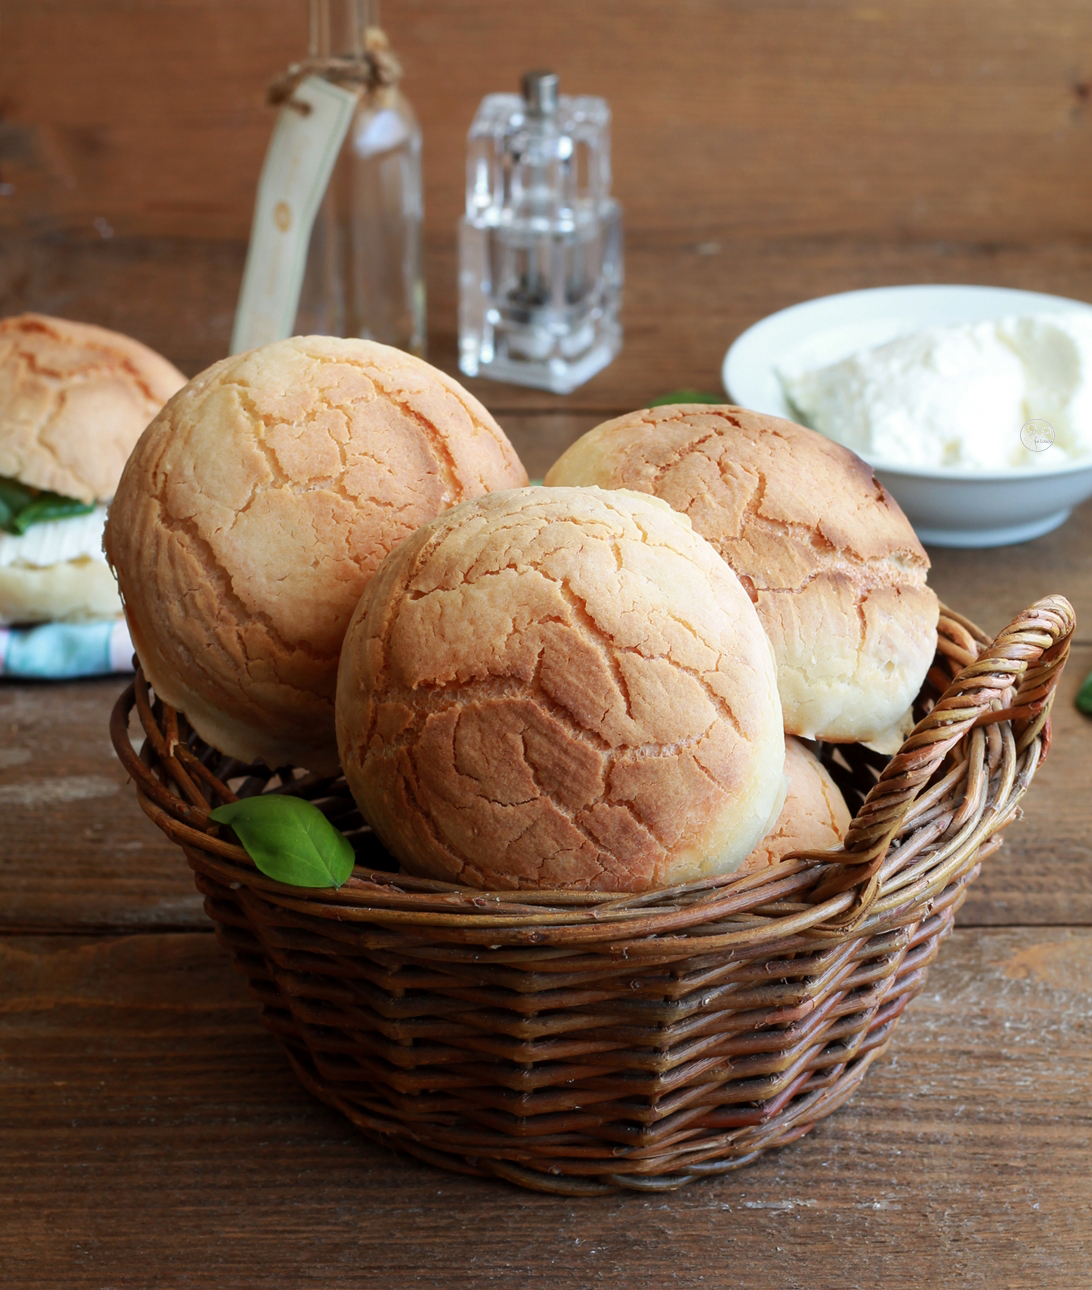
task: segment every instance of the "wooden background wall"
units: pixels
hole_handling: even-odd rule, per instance
[[[673,292],[676,324],[694,329],[693,371],[650,374],[649,381],[715,383],[717,359],[734,334],[766,311],[822,291],[882,282],[948,280],[999,282],[1092,297],[1092,4],[1087,0],[568,0],[384,0],[383,21],[406,66],[405,87],[424,128],[429,291],[433,354],[451,359],[455,324],[453,226],[462,205],[464,135],[482,94],[511,87],[529,66],[554,66],[566,91],[604,94],[614,111],[615,189],[625,207],[629,264],[655,256],[656,272],[632,274],[626,326],[655,329],[658,298]],[[262,94],[271,75],[304,52],[306,0],[4,0],[0,32],[0,311],[39,307],[122,327],[158,346],[191,372],[225,352],[257,176],[273,120]],[[711,256],[724,257],[716,299],[704,285]],[[163,296],[176,302],[166,322]]]

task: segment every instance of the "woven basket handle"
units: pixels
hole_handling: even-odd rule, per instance
[[[821,900],[859,885],[858,898],[853,907],[836,920],[839,925],[859,922],[867,913],[879,893],[878,871],[913,802],[951,748],[975,726],[998,721],[1012,721],[1018,753],[1042,735],[1044,757],[1049,744],[1049,711],[1075,626],[1075,614],[1069,601],[1058,594],[1041,599],[1017,617],[983,651],[979,657],[962,668],[929,713],[919,722],[887,766],[857,813],[846,836],[843,852],[821,857],[843,868],[828,877],[812,898]]]

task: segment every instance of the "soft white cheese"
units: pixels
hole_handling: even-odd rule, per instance
[[[18,536],[0,531],[0,568],[15,565],[44,568],[78,559],[89,559],[105,563],[102,546],[107,507],[101,504],[87,514],[55,520],[44,521],[31,526],[25,534]]]
[[[778,372],[789,401],[808,424],[873,462],[910,468],[1049,469],[1092,454],[1092,315],[1074,313],[1015,317],[918,331],[873,348],[861,350],[830,366],[793,370],[787,365]],[[1054,444],[1041,451],[1029,450],[1021,440],[1020,429],[1032,420],[1046,420],[1054,430]]]

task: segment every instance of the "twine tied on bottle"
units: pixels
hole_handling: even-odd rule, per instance
[[[363,54],[359,56],[347,57],[310,58],[292,65],[269,85],[267,96],[269,104],[277,107],[285,105],[305,115],[311,113],[310,105],[292,97],[297,86],[308,76],[316,75],[346,87],[358,86],[366,96],[382,88],[394,88],[402,77],[401,61],[391,49],[386,35],[379,27],[368,27],[365,33]]]

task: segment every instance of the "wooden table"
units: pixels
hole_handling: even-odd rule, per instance
[[[58,1290],[244,1287],[625,1288],[1077,1290],[1092,1285],[1092,726],[1072,705],[1078,683],[1092,666],[1092,503],[1055,533],[1013,549],[932,552],[939,595],[992,632],[1044,593],[1062,591],[1077,606],[1078,639],[1055,706],[1054,748],[1002,850],[987,861],[924,988],[854,1099],[799,1142],[735,1173],[670,1194],[562,1201],[436,1170],[375,1147],[300,1088],[214,938],[183,858],[142,814],[108,743],[106,724],[121,678],[66,684],[0,683],[0,1288]],[[679,385],[718,390],[720,359],[733,336],[772,310],[824,293],[899,282],[983,282],[1092,299],[1090,35],[1088,0],[1000,6],[993,0],[778,0],[559,0],[521,7],[506,0],[399,0],[382,8],[424,131],[430,355],[455,370],[453,225],[462,203],[464,133],[483,92],[513,87],[526,67],[553,65],[568,90],[606,95],[614,113],[615,188],[627,215],[625,351],[610,368],[567,399],[475,381],[536,477],[586,428]],[[263,86],[304,48],[303,0],[7,0],[0,80],[0,315],[30,308],[116,327],[154,345],[191,375],[226,352],[261,158],[271,123]]]
[[[1079,638],[1056,704],[1054,747],[1004,848],[988,861],[918,999],[854,1100],[798,1143],[728,1176],[665,1195],[626,1194],[599,1200],[554,1200],[492,1182],[443,1173],[376,1147],[300,1088],[211,932],[183,858],[142,815],[109,746],[105,724],[120,678],[62,684],[0,682],[0,1283],[9,1287],[459,1287],[878,1287],[1082,1287],[1092,1278],[1092,870],[1088,828],[1092,726],[1072,705],[1078,683],[1092,666],[1092,504],[1054,534],[1015,548],[982,552],[933,551],[933,582],[941,596],[993,632],[1039,595],[1060,590],[1076,603]],[[630,332],[618,363],[569,401],[479,382],[473,387],[497,412],[534,475],[586,427],[676,382],[716,387],[716,362],[734,327],[722,315],[715,336],[696,342],[685,326],[696,293],[713,302],[717,284],[682,272],[699,258],[685,249],[644,247],[631,256]],[[807,260],[812,286],[886,276],[882,261],[835,261]],[[748,306],[781,302],[784,281],[768,269],[765,298],[753,268]],[[647,302],[666,278],[682,283],[680,304],[652,315]],[[440,332],[433,350],[451,367],[450,337]]]

